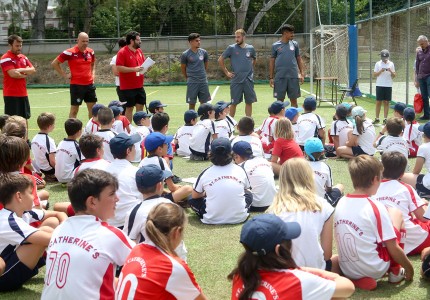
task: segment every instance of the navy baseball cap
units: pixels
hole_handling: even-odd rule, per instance
[[[345,105],[341,104],[340,104],[336,106],[336,114],[339,119],[341,119],[341,120],[346,118],[348,114],[348,110],[349,110]]]
[[[123,108],[120,106],[113,106],[111,107],[110,107],[113,113],[114,117],[116,117],[122,113],[123,112]]]
[[[425,124],[418,127],[419,131],[423,132],[426,136],[430,138],[430,122],[428,122]]]
[[[196,111],[194,110],[187,110],[184,114],[184,122],[186,123],[190,123],[191,121],[192,120],[198,118],[198,115]]]
[[[115,100],[111,101],[108,105],[109,109],[110,108],[113,106],[120,106],[120,107],[126,104],[128,102],[122,102],[118,100]]]
[[[92,114],[93,116],[97,116],[98,112],[100,109],[106,107],[102,104],[96,103],[98,104],[95,104],[92,108]]]
[[[297,114],[302,111],[304,110],[301,108],[292,107],[288,108],[285,112],[285,117],[288,118],[291,122]]]
[[[167,176],[167,175],[159,166],[152,164],[141,167],[136,173],[136,179],[135,177],[136,184],[139,189],[139,187],[143,188],[155,186],[158,182],[163,182]]]
[[[250,144],[251,143],[249,143],[245,141],[238,141],[233,145],[232,150],[234,153],[239,155],[239,156],[247,158],[252,156],[253,154],[252,148]]]
[[[149,110],[154,109],[161,107],[166,107],[167,105],[162,104],[160,100],[154,100],[150,102],[148,108]]]
[[[261,214],[248,221],[243,225],[240,236],[240,242],[248,247],[254,255],[265,255],[271,252],[274,252],[276,246],[284,241],[294,239],[300,236],[301,232],[300,224],[296,222],[285,222],[277,216],[272,214]]]
[[[309,96],[305,98],[303,105],[304,109],[307,110],[312,111],[316,109],[317,103],[316,98],[313,96]]]
[[[147,151],[151,152],[155,150],[164,144],[169,144],[173,140],[173,136],[167,136],[159,132],[152,132],[145,138],[144,145]]]
[[[282,110],[283,109],[291,103],[288,101],[283,102],[281,101],[274,101],[270,106],[270,111],[275,115],[281,112]]]
[[[314,138],[309,138],[305,141],[304,148],[306,154],[314,161],[315,161],[315,159],[312,154],[313,153],[319,153],[324,151],[324,148],[322,142],[319,138]]]
[[[136,125],[138,125],[138,123],[142,120],[140,119],[147,118],[148,118],[152,116],[152,114],[149,114],[143,111],[140,111],[136,112],[133,116],[133,120]]]
[[[394,109],[396,111],[403,115],[403,112],[407,106],[406,105],[406,104],[401,102],[397,102],[395,105],[391,106],[390,107]]]
[[[413,108],[412,107],[408,107],[404,109],[403,114],[403,118],[407,121],[413,121],[415,118],[415,112]]]
[[[130,136],[124,133],[120,133],[110,140],[109,145],[112,155],[117,156],[121,156],[124,152],[126,149],[130,147],[136,143],[141,141],[141,138],[139,134],[130,135]]]
[[[228,103],[224,101],[218,101],[214,107],[216,113],[220,113],[232,103]]]
[[[214,107],[209,103],[202,103],[199,107],[197,112],[199,116],[201,116],[209,112],[210,111],[214,110]]]
[[[211,152],[214,154],[220,155],[224,155],[228,154],[232,152],[231,143],[229,139],[225,138],[218,138],[214,140],[213,141],[211,145]]]

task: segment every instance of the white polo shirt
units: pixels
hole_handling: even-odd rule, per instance
[[[364,129],[363,131],[360,135],[357,130],[357,128],[355,125],[352,134],[358,136],[358,144],[365,153],[369,155],[374,155],[376,151],[376,150],[373,145],[376,136],[375,131],[374,125],[373,125],[371,120],[367,119],[365,119],[363,123],[363,127]]]
[[[323,118],[316,114],[312,112],[304,112],[298,117],[297,124],[298,130],[297,143],[302,146],[304,145],[305,141],[309,138],[315,137],[315,135],[319,129],[325,128],[325,123]]]
[[[415,124],[408,124],[406,121],[405,128],[403,132],[403,137],[408,143],[408,147],[412,148],[412,142],[415,142],[416,145],[419,146],[422,144],[422,139],[423,133],[417,129],[421,125],[417,123]]]
[[[222,138],[221,137],[225,138],[230,139],[234,130],[234,127],[225,119],[221,119],[223,120],[216,120],[215,123],[215,131],[218,135],[218,138]]]
[[[331,168],[323,161],[309,161],[309,163],[314,173],[314,178],[316,186],[316,191],[319,196],[323,198],[325,198],[324,197],[326,193],[326,187],[332,187],[333,183],[332,184],[332,179]]]
[[[78,143],[75,140],[65,139],[59,143],[56,154],[56,158],[55,175],[59,182],[64,183],[69,182],[73,178],[74,174],[74,170],[80,165],[80,161],[85,158],[81,154]]]
[[[126,133],[124,129],[124,125],[122,121],[120,120],[115,120],[113,124],[112,125],[112,131],[113,131],[118,134],[121,133]]]
[[[193,131],[192,135],[190,139],[190,148],[197,152],[204,153],[208,153],[209,149],[212,139],[212,135],[216,133],[214,120],[206,119],[197,122],[195,126],[193,126]]]
[[[417,157],[422,157],[424,160],[424,164],[427,170],[423,179],[423,185],[428,189],[430,189],[430,143],[423,143],[419,148],[417,153]]]
[[[190,144],[190,140],[192,136],[194,130],[194,126],[190,125],[184,125],[179,128],[176,133],[174,137],[177,141],[179,146],[176,150],[177,155],[182,156],[188,156],[192,153],[189,149]]]
[[[55,143],[53,139],[46,134],[42,133],[38,133],[33,137],[31,144],[31,148],[34,158],[34,162],[38,167],[41,170],[45,171],[49,171],[53,169],[50,165],[46,155],[54,153],[57,151]]]
[[[279,118],[274,116],[270,116],[264,120],[260,128],[261,132],[260,136],[262,141],[269,145],[270,141],[270,137],[274,139],[276,139],[274,135],[275,133],[275,127],[276,123]]]
[[[258,137],[250,135],[239,135],[234,138],[231,143],[233,148],[235,143],[239,142],[240,141],[244,141],[248,142],[251,146],[253,153],[254,156],[257,157],[264,157],[264,151],[263,149],[261,140]]]
[[[132,161],[135,162],[140,162],[142,158],[142,148],[141,146],[147,135],[149,135],[151,132],[148,127],[141,125],[137,125],[139,126],[135,126],[131,127],[131,134],[129,135],[135,135],[133,134],[137,133],[140,135],[141,139],[139,142],[135,143],[136,155],[134,160]]]
[[[108,161],[111,162],[115,161],[114,160],[114,158],[110,150],[110,145],[109,147],[110,141],[111,139],[117,135],[116,133],[109,129],[102,129],[98,131],[95,134],[103,138],[103,145],[104,153],[103,158]]]
[[[99,130],[100,126],[100,125],[91,118],[87,123],[84,129],[84,133],[87,134],[93,134],[95,133]]]
[[[339,140],[339,146],[345,146],[348,139],[348,132],[353,129],[353,124],[349,122],[346,120],[337,120],[332,122],[330,133],[331,136],[338,136]]]

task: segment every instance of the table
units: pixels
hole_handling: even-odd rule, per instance
[[[338,77],[317,77],[316,79],[315,77],[316,85],[316,99],[318,103],[318,106],[320,106],[321,102],[326,102],[330,101],[332,104],[336,104],[337,106],[337,97],[338,89],[337,91],[338,85],[337,86],[338,81]],[[322,93],[321,82],[324,81],[330,81],[331,83],[331,99],[324,99]]]

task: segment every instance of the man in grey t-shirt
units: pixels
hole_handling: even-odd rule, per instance
[[[304,66],[300,55],[298,43],[293,40],[294,36],[294,26],[286,24],[281,27],[281,39],[272,45],[272,52],[270,60],[269,69],[270,86],[274,88],[274,98],[280,101],[284,101],[286,93],[287,94],[292,106],[297,107],[297,98],[301,95],[300,90],[300,86],[304,81]]]
[[[181,56],[181,67],[182,73],[187,80],[187,90],[186,101],[189,105],[189,110],[195,110],[195,106],[198,98],[200,103],[205,103],[211,100],[206,73],[208,66],[208,52],[200,47],[201,40],[199,33],[191,33],[188,38],[190,48],[183,52]]]
[[[235,39],[236,43],[228,46],[227,48],[219,58],[218,61],[221,68],[227,77],[231,79],[230,91],[232,103],[230,107],[230,113],[231,117],[235,117],[236,107],[245,97],[245,112],[246,116],[252,116],[252,103],[258,101],[254,90],[253,71],[256,60],[256,53],[253,46],[245,43],[245,31],[242,29],[238,29],[235,33]],[[232,71],[230,73],[225,66],[224,61],[226,58],[230,58],[231,67]]]

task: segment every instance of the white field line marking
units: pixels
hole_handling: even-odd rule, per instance
[[[207,102],[210,103],[215,99],[215,98],[218,91],[220,87],[221,86],[217,86],[213,92],[211,96],[211,100]]]
[[[160,90],[155,90],[157,91],[154,91],[150,93],[147,94],[147,96],[149,96],[158,92]]]
[[[63,91],[59,91],[47,93],[49,95],[60,93],[67,92],[70,90],[61,90]]]
[[[300,90],[308,94],[309,95],[311,95],[315,97],[317,96],[314,94],[312,94],[308,91],[301,88]],[[331,102],[332,101],[327,100],[327,101],[326,100],[322,101],[322,102],[330,104],[333,106],[334,106],[336,105]]]

